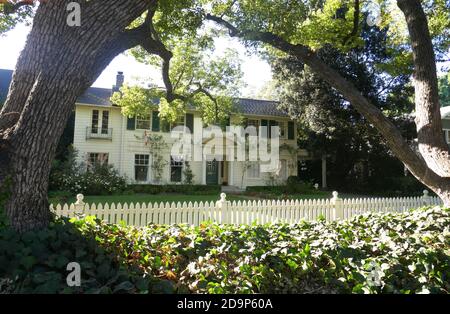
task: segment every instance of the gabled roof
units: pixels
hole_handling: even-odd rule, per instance
[[[278,109],[279,102],[274,101],[262,100],[242,98],[238,98],[236,106],[239,111],[244,114],[252,115],[275,116],[288,116],[285,112]]]
[[[286,113],[278,109],[278,102],[274,101],[262,100],[243,98],[236,98],[236,109],[243,114],[249,115],[268,116],[288,117]],[[112,89],[105,88],[89,87],[86,91],[77,101],[77,103],[99,106],[112,106],[110,99],[112,93]],[[0,69],[0,102],[6,98],[13,71]],[[158,104],[158,101],[154,102]]]
[[[112,95],[112,91],[113,90],[104,88],[90,87],[83,95],[79,97],[77,101],[78,103],[95,105],[104,106],[112,106],[112,103],[110,102],[110,98]]]

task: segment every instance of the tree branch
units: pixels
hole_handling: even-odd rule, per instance
[[[424,159],[417,155],[414,151],[408,144],[394,124],[375,106],[365,97],[364,97],[355,86],[344,78],[335,70],[322,61],[314,52],[304,45],[296,44],[292,44],[275,34],[268,32],[264,32],[252,30],[240,30],[227,21],[219,17],[210,14],[206,14],[205,19],[213,21],[229,30],[230,36],[241,38],[245,40],[257,41],[271,46],[290,55],[297,57],[300,61],[307,65],[320,77],[341,93],[355,108],[361,114],[380,132],[388,144],[390,148],[395,154],[408,168],[415,176],[419,178],[426,184],[435,185],[437,181],[443,186],[450,184],[449,180],[444,180],[432,170],[427,165]]]
[[[33,5],[35,1],[31,0],[24,0],[22,1],[21,1],[14,3],[7,1],[4,4],[3,13],[6,15],[12,14],[16,12],[21,8],[25,6]]]

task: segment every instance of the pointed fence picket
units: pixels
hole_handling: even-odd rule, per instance
[[[323,217],[326,221],[342,219],[349,219],[354,216],[370,212],[393,213],[397,212],[401,213],[411,209],[429,205],[442,205],[442,201],[437,197],[431,197],[425,189],[422,197],[366,198],[354,198],[340,199],[337,192],[333,192],[333,199],[283,200],[248,200],[228,201],[224,192],[220,196],[220,200],[216,202],[184,202],[148,203],[88,204],[83,202],[84,196],[78,193],[76,203],[50,205],[50,210],[58,216],[74,217],[80,214],[87,215],[93,215],[110,223],[118,223],[122,221],[129,225],[142,226],[150,224],[177,224],[184,223],[197,226],[206,221],[211,221],[223,224],[232,224],[236,225],[258,223],[256,224],[279,223],[297,223],[302,220],[312,221]]]

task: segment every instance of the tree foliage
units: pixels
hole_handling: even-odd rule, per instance
[[[329,156],[329,178],[332,184],[340,184],[336,188],[344,189],[346,185],[367,184],[367,176],[378,177],[399,176],[403,175],[403,166],[396,161],[378,133],[357,110],[348,104],[341,94],[319,77],[300,61],[292,57],[273,59],[274,73],[278,83],[280,92],[281,107],[289,112],[292,118],[298,121],[300,133],[300,145],[319,156],[325,154]],[[386,33],[373,27],[366,27],[362,39],[365,45],[356,47],[345,53],[328,45],[318,51],[319,57],[335,69],[343,76],[357,86],[362,93],[369,98],[402,128],[403,133],[411,140],[416,136],[409,113],[414,109],[410,98],[413,92],[409,82],[409,75],[394,77],[386,76],[377,65],[389,62],[392,57],[385,49]],[[362,173],[353,171],[361,162],[364,166]]]

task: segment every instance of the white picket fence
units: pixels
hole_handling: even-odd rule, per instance
[[[347,219],[353,216],[368,212],[401,212],[428,205],[441,205],[442,201],[436,197],[430,197],[425,189],[423,196],[419,197],[385,198],[354,198],[340,199],[337,192],[333,192],[333,199],[283,200],[226,201],[226,194],[222,192],[220,201],[214,202],[165,203],[97,204],[88,204],[83,202],[84,196],[78,193],[76,203],[52,206],[49,208],[58,216],[73,217],[80,214],[92,215],[111,223],[125,222],[129,225],[144,226],[151,223],[160,224],[186,223],[197,226],[203,221],[213,221],[224,224],[250,224],[255,223],[260,224],[280,222],[295,223],[303,219],[310,221],[323,217],[328,221]]]

